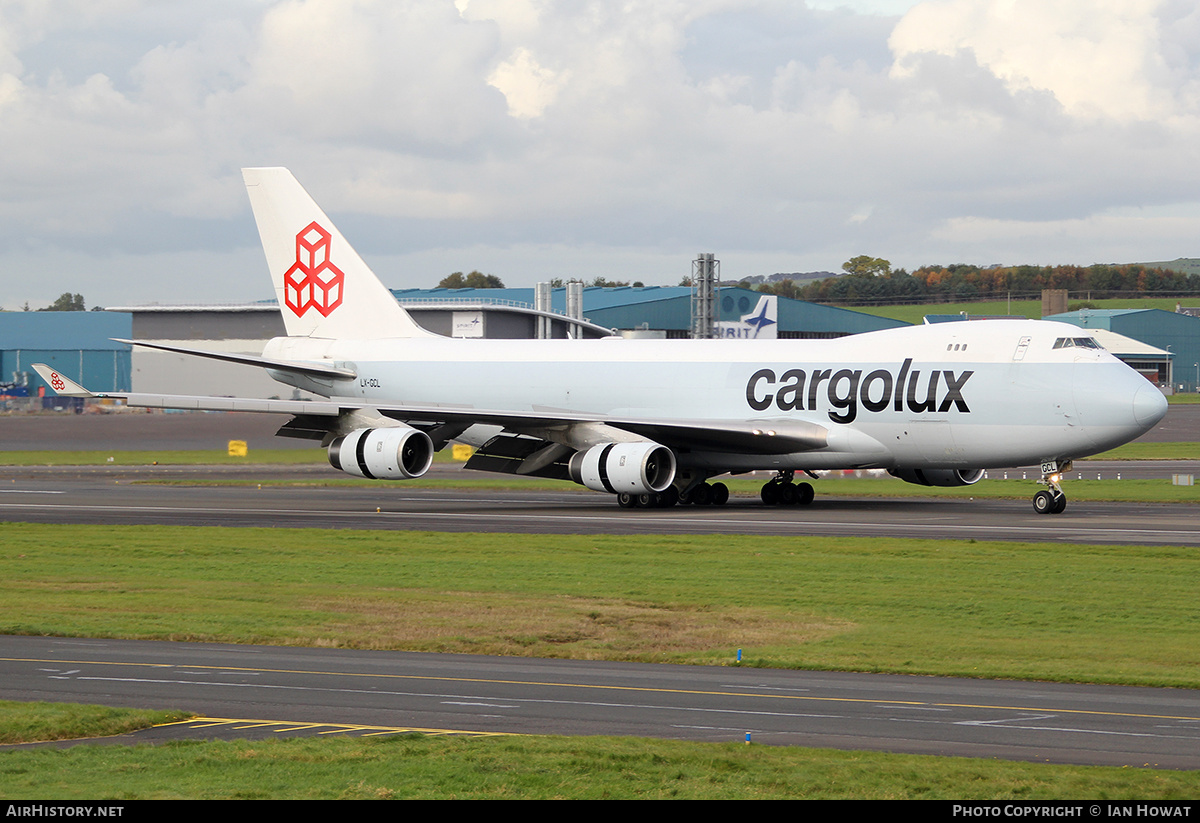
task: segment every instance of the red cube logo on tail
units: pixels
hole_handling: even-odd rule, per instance
[[[310,307],[326,317],[342,303],[344,274],[330,260],[331,234],[314,221],[296,235],[296,261],[284,275],[284,297],[286,306],[297,316],[303,316]]]

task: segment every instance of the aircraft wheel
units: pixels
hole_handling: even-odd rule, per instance
[[[711,485],[712,495],[712,505],[722,506],[726,504],[730,495],[728,487],[723,483],[719,482]]]
[[[1055,514],[1059,514],[1066,510],[1067,499],[1065,494],[1059,494],[1054,501],[1051,513]]]
[[[669,508],[674,506],[680,501],[680,496],[677,488],[670,486],[663,492],[658,495],[660,508]]]
[[[792,483],[782,483],[778,489],[779,501],[781,505],[790,506],[798,505],[799,500],[799,494],[796,486]]]
[[[713,487],[706,483],[702,483],[694,488],[691,493],[691,498],[694,505],[701,506],[707,506],[713,504]]]
[[[618,493],[616,496],[619,507],[624,508],[633,508],[635,505],[635,500],[633,495],[629,493]]]
[[[659,506],[659,495],[652,493],[643,493],[635,496],[635,505],[639,508],[653,508]]]
[[[807,505],[811,504],[815,496],[815,492],[813,487],[810,483],[804,482],[797,485],[798,498],[797,505]]]
[[[763,503],[769,506],[780,504],[780,497],[779,484],[772,481],[765,484],[761,487],[760,493],[760,497]]]
[[[1047,514],[1054,513],[1055,501],[1053,495],[1047,490],[1041,490],[1035,494],[1032,501],[1035,512],[1042,514]]]

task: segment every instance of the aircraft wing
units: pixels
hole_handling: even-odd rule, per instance
[[[526,412],[437,405],[386,405],[342,399],[304,401],[249,398],[90,391],[45,364],[31,366],[57,393],[64,396],[120,399],[135,407],[290,414],[298,417],[291,436],[315,436],[338,429],[335,420],[321,421],[357,411],[377,414],[417,428],[428,429],[439,427],[456,428],[459,434],[473,424],[497,425],[509,432],[547,439],[545,433],[579,424],[609,426],[672,448],[747,454],[777,454],[812,450],[826,447],[828,430],[818,424],[785,420],[673,420],[578,413],[556,410]]]
[[[813,450],[827,446],[827,429],[821,425],[796,421],[739,421],[735,420],[671,421],[606,419],[604,423],[676,449],[682,447],[694,450],[747,454],[769,454],[790,453]]]

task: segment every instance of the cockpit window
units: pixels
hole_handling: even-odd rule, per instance
[[[1104,349],[1094,338],[1058,338],[1052,347],[1056,349],[1076,347],[1092,349]]]

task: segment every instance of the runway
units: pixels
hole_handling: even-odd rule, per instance
[[[166,642],[0,637],[0,698],[188,709],[220,720],[140,732],[132,741],[184,736],[227,737],[388,733],[621,735],[714,742],[751,742],[1066,763],[1182,769],[1200,768],[1200,691],[718,667],[703,667]]]
[[[1073,501],[1063,516],[1036,515],[1027,500],[995,500],[933,497],[900,499],[837,497],[837,480],[818,483],[816,501],[808,507],[765,507],[754,497],[734,497],[726,507],[620,510],[610,495],[579,490],[565,483],[561,491],[511,491],[413,488],[404,484],[321,487],[254,485],[255,478],[279,477],[340,478],[341,474],[326,465],[282,469],[175,467],[52,469],[0,468],[0,519],[17,522],[372,529],[480,532],[598,534],[745,534],[787,536],[819,535],[1200,546],[1200,510],[1197,506]],[[243,479],[250,486],[158,485],[135,482],[151,478],[161,480]],[[1194,471],[1196,463],[1179,464]]]

